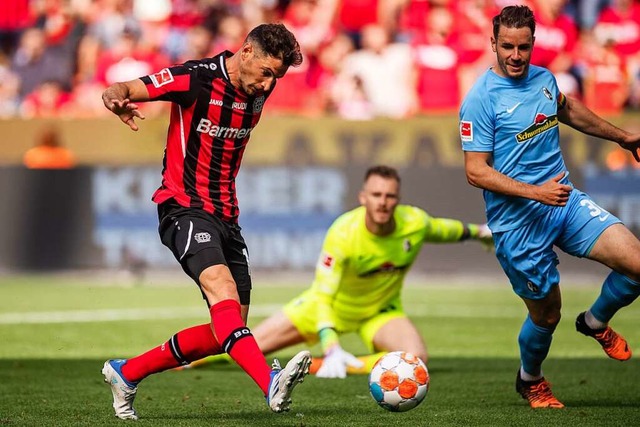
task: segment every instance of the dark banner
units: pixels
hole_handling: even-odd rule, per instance
[[[151,269],[179,268],[169,251],[161,244],[158,236],[156,206],[149,200],[160,181],[160,167],[129,166],[101,168],[81,168],[64,171],[36,171],[18,167],[0,168],[0,220],[4,226],[0,239],[0,268],[7,270],[49,270],[83,268],[104,268],[140,271]],[[357,196],[367,164],[354,162],[348,166],[337,167],[306,165],[247,167],[240,172],[237,185],[241,211],[240,222],[249,247],[251,265],[254,270],[313,270],[327,228],[339,214],[357,205]],[[484,222],[484,206],[481,191],[468,185],[461,167],[444,167],[432,162],[428,167],[409,165],[399,168],[402,178],[402,202],[422,207],[432,215],[459,219],[469,222]],[[586,169],[584,177],[574,172],[571,176],[574,183],[589,192],[602,207],[617,215],[637,234],[640,229],[640,172],[615,173]],[[426,245],[414,270],[439,274],[460,273],[468,275],[501,272],[493,254],[484,253],[474,241],[460,244]],[[602,272],[597,264],[561,255],[561,272],[579,273]]]

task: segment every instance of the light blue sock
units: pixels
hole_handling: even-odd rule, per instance
[[[548,354],[552,340],[553,329],[546,328],[535,325],[528,315],[522,326],[518,339],[520,350],[522,367],[525,372],[533,376],[538,376],[541,372],[541,366],[543,362]]]
[[[640,293],[640,283],[636,282],[629,278],[621,274],[612,271],[603,283],[600,295],[596,300],[590,310],[594,317],[598,320],[607,324],[610,320],[619,309],[630,304],[637,298]]]

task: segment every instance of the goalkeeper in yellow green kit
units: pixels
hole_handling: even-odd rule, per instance
[[[382,352],[401,350],[411,352],[427,362],[427,350],[420,333],[404,312],[400,298],[404,278],[425,242],[444,243],[476,239],[487,245],[493,245],[491,233],[486,225],[465,224],[458,220],[432,217],[420,208],[399,204],[400,178],[396,170],[386,166],[374,166],[366,172],[364,184],[359,196],[361,206],[338,217],[328,230],[316,269],[315,280],[310,288],[284,306],[282,310],[251,329],[262,352],[267,354],[304,341],[310,345],[320,342],[324,355],[323,359],[314,359],[311,369],[318,377],[343,378],[349,373],[368,373]],[[349,332],[357,332],[372,354],[357,358],[341,348],[338,336]]]

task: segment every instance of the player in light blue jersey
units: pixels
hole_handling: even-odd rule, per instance
[[[561,314],[561,298],[555,246],[572,255],[597,261],[613,269],[605,281],[600,295],[590,309],[578,315],[575,325],[578,331],[597,340],[609,357],[625,361],[632,355],[626,341],[607,325],[618,310],[634,301],[640,293],[640,241],[614,216],[600,207],[586,194],[573,187],[559,145],[559,121],[587,134],[616,142],[622,147],[631,151],[639,163],[640,134],[630,134],[597,116],[576,99],[565,97],[559,90],[554,77],[548,70],[529,64],[535,40],[535,21],[532,11],[526,6],[507,6],[493,20],[492,50],[496,53],[497,64],[482,75],[465,98],[460,111],[460,135],[465,156],[465,169],[469,183],[484,190],[488,223],[493,233],[497,256],[516,293],[524,300],[529,312],[519,334],[521,364],[516,381],[516,390],[535,408],[545,407],[560,408],[565,407],[553,394],[542,373],[542,364],[548,353],[553,333]]]

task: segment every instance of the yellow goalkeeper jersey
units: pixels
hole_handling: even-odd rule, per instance
[[[314,281],[310,291],[317,303],[318,330],[328,327],[335,328],[337,319],[349,321],[363,321],[381,312],[395,299],[399,299],[404,278],[420,251],[424,242],[442,243],[459,241],[463,233],[464,224],[457,220],[431,217],[422,209],[406,205],[397,205],[394,215],[396,226],[392,234],[381,237],[375,235],[368,231],[365,225],[365,207],[360,207],[345,213],[336,219],[328,230],[318,262]]]

